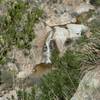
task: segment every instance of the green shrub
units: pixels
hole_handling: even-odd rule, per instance
[[[85,61],[85,66],[86,68],[86,63],[88,63],[92,62],[94,64],[97,59],[97,55],[95,55],[92,51],[84,52],[78,52],[74,50],[74,51],[69,50],[65,53],[63,57],[59,57],[58,54],[60,53],[56,50],[54,50],[52,54],[52,66],[56,69],[54,70],[50,73],[46,75],[43,77],[41,82],[38,86],[38,87],[40,91],[39,100],[56,100],[54,99],[61,100],[66,100],[66,99],[70,100],[70,99],[74,94],[76,91],[78,86],[81,79],[81,77],[80,77],[82,73],[81,72],[82,65],[84,68],[83,64]],[[31,100],[36,100],[34,99],[29,99]],[[83,39],[82,41],[84,42]],[[27,100],[28,100],[28,99],[24,99]],[[31,94],[33,94],[32,92]]]
[[[100,0],[90,0],[90,2],[91,4],[99,6],[100,4]]]
[[[0,16],[0,51],[1,49],[0,54],[0,64],[3,63],[5,63],[6,59],[6,57],[5,57],[7,53],[12,47],[13,46],[15,46],[22,49],[30,49],[31,47],[31,42],[35,37],[34,31],[33,28],[35,24],[39,21],[39,19],[42,15],[43,11],[37,7],[31,10],[31,6],[33,6],[29,3],[21,0],[16,0],[16,2],[12,1],[9,1],[5,3],[5,5],[7,8],[7,15]]]
[[[71,51],[67,51],[64,55],[63,57],[59,58],[57,52],[55,53],[54,51],[52,55],[54,56],[52,58],[53,62],[53,67],[57,68],[55,69],[57,70],[54,70],[50,73],[48,75],[44,76],[41,82],[38,86],[40,93],[40,95],[38,95],[39,100],[54,100],[56,99],[61,100],[65,100],[65,98],[69,98],[67,99],[69,100],[71,97],[75,92],[77,88],[80,81],[80,69],[82,57],[79,53],[76,53]],[[35,93],[36,91],[31,92],[30,94],[26,92],[25,91],[24,89],[23,91],[19,91],[18,94],[17,92],[19,100],[35,100],[36,95]],[[34,94],[34,98],[33,96]],[[29,97],[31,98],[28,98]]]
[[[53,66],[57,69],[53,71],[49,74],[43,78],[42,82],[40,88],[41,86],[41,90],[42,92],[40,98],[40,100],[54,100],[56,99],[61,100],[65,100],[65,98],[69,98],[67,99],[69,100],[71,97],[75,92],[78,86],[80,79],[80,69],[81,59],[82,61],[81,54],[80,56],[77,52],[77,54],[71,51],[67,51],[62,58],[56,57],[55,58],[54,60],[53,58]]]
[[[100,24],[100,21],[98,17],[97,19],[93,20],[90,24],[90,28],[91,30],[94,34],[99,33],[100,33],[100,26],[99,28]],[[100,18],[100,15],[99,16]]]
[[[21,90],[17,91],[17,94],[18,100],[35,100],[35,91],[33,87],[31,90],[31,93],[26,92],[25,90]]]

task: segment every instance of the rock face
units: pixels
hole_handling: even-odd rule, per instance
[[[49,32],[48,36],[44,45],[43,52],[43,59],[42,63],[47,63],[45,64],[51,63],[50,57],[51,59],[51,52],[50,45],[52,38],[53,34],[52,30],[51,32]]]
[[[100,66],[98,66],[98,68],[94,70],[90,71],[87,73],[86,74],[83,78],[79,85],[79,86],[75,94],[71,99],[72,100],[100,100],[100,67],[99,69]]]
[[[57,17],[55,16],[50,17],[52,18],[47,19],[46,24],[50,26],[64,25],[68,24],[69,23],[75,23],[76,21],[76,19],[72,17],[72,16],[67,13],[63,14]]]
[[[62,55],[67,49],[67,47],[72,43],[68,43],[66,46],[66,42],[70,39],[71,40],[75,40],[82,36],[82,32],[84,36],[84,33],[88,31],[88,27],[80,24],[68,24],[67,26],[67,30],[66,28],[56,27],[55,28],[55,32],[53,38],[55,41],[57,45],[59,51]]]
[[[13,100],[18,100],[16,92],[16,90],[13,90],[11,91],[2,97],[0,97],[0,100],[9,100],[7,99],[12,100],[15,99]],[[13,98],[14,99],[12,99],[12,98]]]
[[[32,43],[32,47],[30,51],[27,51],[29,53],[27,57],[26,55],[25,57],[24,52],[27,52],[25,51],[20,50],[16,48],[14,48],[11,52],[10,51],[8,55],[11,59],[15,59],[15,63],[19,66],[17,66],[19,69],[18,68],[19,72],[17,74],[17,78],[19,78],[23,79],[31,75],[34,67],[38,64],[43,63],[51,63],[50,59],[51,53],[49,47],[50,42],[51,38],[51,36],[53,35],[49,34],[49,33],[51,30],[52,29],[48,26],[49,27],[45,26],[41,21],[40,23],[36,25],[35,30],[36,37]],[[46,44],[47,49],[44,53],[43,49],[45,44]],[[10,66],[9,63],[8,65]],[[52,35],[50,36],[48,35]],[[10,68],[11,70],[11,67]]]
[[[43,60],[43,48],[46,40],[48,36],[48,34],[51,30],[52,29],[48,26],[45,26],[43,22],[41,22],[35,25],[37,26],[34,28],[36,36],[36,37],[33,42],[32,44],[33,46],[31,50],[30,51],[32,59],[34,62],[34,66],[37,64],[41,63]],[[38,60],[37,61],[37,59],[38,59]]]
[[[75,8],[75,13],[76,11],[79,15],[86,12],[89,12],[89,10],[94,10],[95,9],[94,6],[90,5],[91,4],[81,3],[80,5]]]
[[[35,39],[31,42],[32,46],[31,50],[28,51],[26,50],[29,54],[29,56],[25,56],[23,52],[24,51],[18,50],[20,49],[15,48],[10,52],[9,57],[14,57],[12,58],[16,60],[16,63],[18,68],[15,67],[14,70],[16,69],[18,73],[17,72],[17,77],[20,78],[24,78],[28,76],[32,73],[33,68],[38,64],[43,63],[51,63],[50,56],[51,58],[50,41],[53,40],[56,42],[57,47],[61,54],[62,54],[66,51],[68,46],[70,46],[70,42],[73,42],[70,40],[74,40],[77,39],[81,36],[83,32],[87,32],[88,28],[89,27],[79,24],[74,24],[76,23],[77,15],[79,15],[82,13],[87,12],[91,9],[94,9],[94,7],[88,3],[83,0],[55,0],[51,1],[47,0],[47,1],[42,0],[38,0],[36,3],[40,4],[40,7],[43,8],[44,12],[44,18],[39,20],[41,21],[34,26],[35,35]],[[26,19],[24,15],[23,14],[23,19]],[[13,65],[10,64],[8,67]],[[2,12],[3,10],[1,9],[0,11]],[[25,22],[20,22],[23,23]],[[11,66],[10,69],[12,68]],[[31,2],[30,0],[29,2]],[[44,50],[45,49],[47,50]]]
[[[84,35],[85,31],[86,32],[89,30],[87,26],[80,24],[68,24],[67,27],[70,34],[70,38],[78,38],[82,36],[80,35]],[[83,33],[83,34],[82,34],[82,33]]]
[[[23,51],[20,50],[16,48],[13,48],[11,52],[8,53],[9,59],[13,59],[16,61],[14,62],[15,63],[15,64],[12,64],[14,63],[10,63],[9,62],[7,66],[10,68],[8,69],[15,70],[18,75],[17,74],[18,78],[22,77],[23,78],[29,75],[31,72],[34,66],[33,67],[32,61],[29,56],[26,57],[23,52]],[[15,65],[16,64],[16,65],[15,67]],[[26,74],[23,74],[24,73]]]
[[[7,66],[12,72],[12,70],[16,71],[16,79],[24,79],[32,75],[35,77],[39,77],[46,73],[50,72],[49,71],[48,69],[51,69],[51,51],[50,44],[52,40],[54,40],[61,55],[65,54],[64,53],[74,40],[79,39],[80,37],[88,32],[89,34],[89,28],[86,26],[82,24],[76,24],[77,22],[77,16],[84,13],[85,12],[89,12],[87,11],[92,10],[96,9],[91,5],[90,6],[89,0],[36,0],[36,3],[38,3],[40,8],[41,8],[44,10],[44,14],[43,18],[40,19],[39,23],[37,23],[34,27],[35,39],[31,42],[32,48],[29,50],[24,51],[14,47],[8,54],[8,57],[15,60],[15,62],[9,62],[8,61]],[[99,74],[100,74],[98,70],[96,71],[88,72],[84,77],[80,84],[78,89],[75,95],[74,96],[71,100],[96,100],[100,100],[99,92],[95,92],[96,91],[94,90],[99,90],[99,85],[100,81]],[[0,16],[5,15],[6,15],[6,8],[1,5],[0,6]],[[20,22],[22,25],[18,31],[22,31],[20,29],[24,28],[24,22]],[[5,97],[6,96],[8,96],[8,94],[3,97],[5,98],[0,98],[0,100],[6,100]],[[22,1],[33,2],[32,0],[31,0],[24,0]],[[23,18],[25,22],[26,20],[25,15],[23,15]],[[15,93],[15,91],[11,91],[9,94]],[[89,93],[94,97],[89,97]],[[23,54],[25,53],[26,55]],[[36,69],[35,71],[33,70]],[[96,93],[95,95],[94,92]],[[79,97],[78,95],[79,93]]]
[[[55,32],[53,38],[55,41],[60,52],[61,53],[63,53],[65,50],[65,45],[64,45],[66,40],[67,40],[68,37],[69,39],[69,34],[70,34],[67,29],[58,27],[55,27]]]
[[[76,6],[80,4],[80,3],[84,1],[85,0],[63,0],[63,3],[65,3],[69,5]]]

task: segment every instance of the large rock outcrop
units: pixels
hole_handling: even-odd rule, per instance
[[[99,67],[94,70],[92,70],[86,73],[86,75],[85,75],[80,83],[78,88],[75,94],[71,99],[72,100],[100,100],[100,67],[99,69],[100,66],[97,66]]]

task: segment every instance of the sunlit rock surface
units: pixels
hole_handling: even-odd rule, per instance
[[[68,24],[67,27],[70,34],[70,37],[73,38],[78,38],[82,36],[83,34],[84,36],[84,33],[88,31],[88,27],[84,25],[80,24]]]
[[[69,43],[67,46],[66,43],[69,39],[75,40],[79,38],[83,35],[88,31],[88,27],[80,24],[68,24],[67,26],[67,30],[66,28],[59,27],[55,27],[55,32],[53,38],[56,42],[58,48],[60,52],[60,53],[64,53],[66,50],[68,45],[72,43]]]
[[[70,99],[73,100],[100,100],[100,67],[99,69],[100,66],[98,66],[98,68],[94,70],[87,72],[85,76],[83,78],[79,85],[78,90],[77,88],[75,95]]]
[[[63,53],[65,50],[65,45],[64,45],[66,40],[68,39],[66,38],[70,38],[70,34],[68,30],[64,28],[56,27],[55,28],[55,32],[53,38],[55,41],[60,52]]]
[[[33,46],[31,50],[30,51],[32,59],[33,59],[34,65],[41,63],[43,59],[43,47],[45,43],[46,39],[48,36],[48,32],[51,31],[51,28],[44,25],[45,24],[41,22],[38,24],[36,24],[35,31],[36,37],[33,42],[32,44]],[[37,61],[37,59],[38,59],[38,60]]]
[[[7,99],[12,100],[13,100],[12,98],[14,98],[14,100],[17,100],[18,100],[16,92],[16,90],[13,90],[7,93],[2,97],[0,97],[0,100],[9,100]]]
[[[46,22],[47,25],[51,26],[64,25],[68,24],[69,23],[73,23],[74,22],[75,24],[76,20],[75,18],[71,18],[73,17],[67,13],[66,13],[64,14],[63,14],[57,17],[58,16],[51,16],[51,18],[49,18]]]
[[[94,10],[95,9],[94,6],[90,5],[91,4],[81,3],[80,5],[75,8],[75,10],[79,15],[83,13],[87,12],[91,10]]]
[[[30,9],[27,10],[30,11],[35,7],[36,7],[35,3],[36,3],[40,6],[39,7],[43,9],[44,13],[43,18],[39,19],[39,23],[38,23],[33,27],[35,35],[35,39],[31,42],[32,48],[29,50],[21,50],[17,48],[13,48],[8,54],[8,57],[15,60],[15,62],[8,62],[7,65],[8,69],[16,72],[16,79],[24,79],[31,76],[36,77],[34,78],[40,77],[49,72],[49,68],[51,71],[51,53],[52,53],[50,49],[50,41],[53,40],[55,41],[58,49],[62,56],[67,49],[67,47],[74,41],[72,40],[78,39],[83,35],[85,34],[89,38],[91,34],[89,33],[90,31],[88,27],[82,24],[76,24],[77,22],[77,16],[78,16],[86,12],[88,12],[95,9],[89,2],[89,0],[36,0],[35,2],[34,0],[34,5],[31,5]],[[99,83],[100,85],[100,75],[99,70],[95,70],[87,73],[81,81],[76,93],[72,98],[71,100],[100,100],[100,96],[99,93],[100,89]],[[5,6],[4,5],[0,5],[0,16],[5,15],[7,15],[6,10],[7,10]],[[10,97],[7,95],[14,94],[14,96],[16,96],[15,91],[15,90],[8,93],[3,93],[6,94],[2,97],[0,97],[0,100],[8,100],[4,97]],[[21,26],[18,31],[20,31],[23,29],[26,19],[26,15],[23,15],[22,19],[24,19],[24,20],[20,22]],[[24,1],[33,2],[32,0],[22,0]],[[4,2],[6,1],[7,2],[9,0],[1,0]],[[99,8],[97,12],[100,11],[100,9]],[[13,0],[11,1],[17,3]]]
[[[84,1],[85,0],[62,0],[63,2],[64,3],[68,5],[76,6],[80,4],[80,3]]]

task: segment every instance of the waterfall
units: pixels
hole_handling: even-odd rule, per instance
[[[51,41],[53,36],[53,32],[51,31],[47,34],[49,34],[44,45],[43,50],[43,61],[41,62],[46,63],[51,63],[51,59],[50,61],[51,55],[50,43]]]

